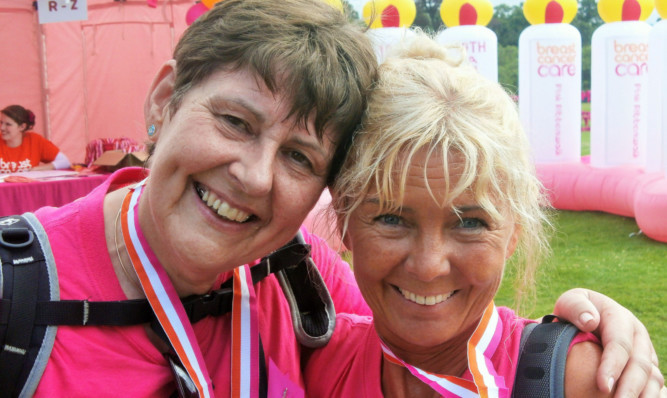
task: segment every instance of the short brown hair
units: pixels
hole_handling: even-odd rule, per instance
[[[318,138],[322,140],[325,128],[330,128],[340,135],[329,175],[329,184],[333,180],[365,108],[367,90],[375,81],[377,64],[371,44],[361,29],[348,21],[343,13],[320,0],[223,0],[194,22],[185,33],[175,49],[176,79],[170,107],[171,113],[176,112],[186,92],[220,69],[236,70],[246,68],[257,73],[271,91],[280,92],[293,101],[288,117],[295,116],[299,122],[305,122],[315,113],[314,124]]]

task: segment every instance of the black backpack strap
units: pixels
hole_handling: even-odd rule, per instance
[[[38,385],[51,353],[58,325],[100,326],[105,325],[123,326],[152,322],[154,315],[147,300],[129,300],[110,302],[98,302],[83,300],[59,300],[59,286],[55,263],[47,235],[34,215],[27,213],[22,216],[0,217],[0,256],[2,262],[0,276],[0,396],[32,396]],[[292,318],[297,337],[301,343],[309,347],[316,347],[326,344],[330,338],[335,324],[335,313],[333,302],[318,270],[310,257],[310,248],[299,233],[292,241],[263,259],[250,269],[254,284],[275,272],[292,311]],[[207,295],[191,296],[182,300],[190,321],[194,323],[210,315],[217,316],[231,311],[233,295],[231,280]],[[262,389],[267,390],[267,383],[263,379]],[[263,368],[264,379],[267,371]]]
[[[333,301],[318,269],[309,255],[305,260],[287,267],[276,274],[291,309],[292,321],[296,336],[300,343],[306,347],[315,348],[325,345],[330,339],[334,329],[336,316]],[[300,231],[295,239],[301,244],[305,244]]]
[[[47,297],[43,297],[37,300],[33,324],[40,325],[97,326],[123,326],[134,325],[151,322],[153,313],[149,303],[146,299],[111,301],[66,300],[52,301]],[[182,300],[187,315],[191,322],[195,323],[207,316],[217,316],[230,312],[232,305],[232,284],[229,280],[221,288],[204,295],[195,295],[187,297]],[[303,244],[299,244],[295,240],[261,260],[257,265],[251,267],[251,274],[254,285],[271,274],[304,261],[310,253],[310,246]],[[11,296],[3,296],[0,302],[0,327],[8,324],[12,302]]]
[[[13,216],[0,219],[0,256],[3,260],[0,275],[0,296],[11,300],[10,307],[0,312],[7,317],[7,323],[0,326],[0,340],[2,348],[0,352],[0,396],[32,396],[41,378],[51,352],[56,332],[56,326],[34,325],[37,300],[59,300],[58,280],[49,242],[41,225],[31,213],[27,213],[23,216]]]
[[[563,398],[565,393],[564,386],[566,360],[570,344],[578,330],[574,325],[564,322],[551,322],[557,317],[550,315],[544,317],[542,323],[527,325],[522,332],[520,352],[512,397],[517,398]]]

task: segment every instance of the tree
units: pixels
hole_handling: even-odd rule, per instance
[[[498,38],[498,42],[499,46],[517,46],[520,33],[529,25],[523,14],[523,8],[522,4],[518,5],[510,6],[506,4],[500,4],[494,8],[494,15],[488,26],[488,28],[494,31]]]
[[[590,90],[591,76],[591,48],[590,44],[582,46],[582,90],[585,91]]]
[[[442,3],[442,0],[415,0],[417,12],[413,26],[417,26],[428,32],[436,32],[443,27],[443,23],[440,14],[440,7]]]
[[[347,0],[342,0],[342,4],[345,11],[345,15],[347,15],[348,20],[351,21],[357,21],[361,18],[360,17],[355,9],[350,4]]]
[[[590,45],[593,32],[604,23],[598,14],[596,0],[580,0],[579,6],[577,14],[571,24],[579,30],[582,38],[582,46]]]
[[[514,94],[516,94],[518,90],[518,47],[515,45],[504,46],[498,45],[498,81],[506,90]]]

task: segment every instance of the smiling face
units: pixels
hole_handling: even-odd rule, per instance
[[[0,130],[2,138],[9,147],[17,147],[21,145],[23,137],[23,134],[26,128],[26,123],[19,124],[14,120],[3,113],[0,113]]]
[[[215,72],[202,83],[189,90],[175,113],[169,115],[167,104],[173,82],[173,67],[167,65],[161,73],[147,104],[149,123],[155,123],[157,128],[155,153],[152,159],[151,174],[140,205],[140,221],[149,242],[173,280],[183,280],[195,286],[209,286],[219,273],[256,259],[276,249],[293,237],[323,189],[334,147],[332,131],[327,132],[322,143],[317,139],[312,125],[302,126],[292,118],[285,120],[290,102],[278,93],[273,93],[253,74],[245,70]]]
[[[465,342],[481,317],[485,308],[493,298],[501,282],[506,259],[511,256],[516,246],[518,234],[513,222],[503,207],[496,203],[504,218],[496,220],[480,207],[471,191],[467,190],[452,200],[446,188],[442,156],[436,152],[427,161],[427,151],[419,150],[408,167],[403,203],[395,203],[397,210],[385,211],[379,206],[375,189],[371,189],[364,202],[351,214],[345,243],[352,249],[355,275],[363,295],[373,312],[377,332],[395,353],[406,360],[411,353],[438,352],[444,347],[455,342],[465,350]],[[456,185],[461,168],[456,162],[461,156],[449,156],[450,184]],[[440,202],[447,204],[443,207],[434,201],[433,196]],[[425,166],[428,185],[424,181]],[[458,215],[451,207],[459,209]]]

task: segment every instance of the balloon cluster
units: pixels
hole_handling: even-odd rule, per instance
[[[547,23],[561,23],[570,24],[576,15],[578,6],[576,0],[527,0],[523,6],[524,16],[531,25],[535,25]]]
[[[440,10],[440,15],[445,26],[449,27],[470,25],[475,25],[486,26],[491,20],[493,16],[493,4],[488,0],[443,0]]]
[[[370,24],[370,29],[394,27],[409,27],[413,22],[416,16],[416,6],[413,0],[371,0],[364,5],[363,10],[363,16],[365,21]]]
[[[198,18],[211,8],[213,5],[222,0],[200,0],[190,7],[186,14],[186,21],[187,25],[190,25]]]
[[[194,21],[210,9],[217,3],[224,0],[198,0],[194,5],[190,7],[186,14],[186,21],[187,25],[191,25]],[[344,8],[341,0],[321,0],[327,3],[343,12]]]
[[[597,6],[600,17],[607,23],[622,21],[646,21],[654,9],[654,0],[600,0]]]

